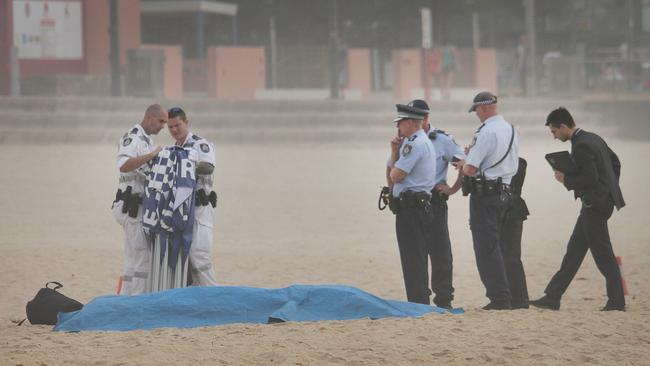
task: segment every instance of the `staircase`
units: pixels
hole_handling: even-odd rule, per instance
[[[188,115],[192,131],[218,144],[228,143],[237,144],[268,144],[276,143],[303,144],[343,142],[353,145],[366,145],[387,144],[396,131],[392,121],[395,115],[394,101],[387,98],[368,101],[263,101],[229,102],[203,98],[192,98],[184,101],[181,105]],[[0,101],[0,143],[116,143],[120,136],[141,119],[145,109],[153,101],[142,98],[98,98],[2,97]],[[516,126],[524,138],[528,136],[548,136],[548,130],[544,125],[548,112],[560,105],[567,107],[580,125],[588,129],[593,128],[604,134],[603,128],[614,129],[618,127],[601,123],[600,115],[589,111],[580,100],[501,98],[499,102],[501,114]],[[431,103],[430,121],[434,126],[452,133],[461,141],[469,141],[479,122],[473,113],[467,113],[470,102],[450,101]],[[173,104],[163,103],[164,108]],[[167,136],[164,130],[160,136]]]

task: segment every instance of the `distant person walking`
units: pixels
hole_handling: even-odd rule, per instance
[[[515,52],[515,58],[514,69],[517,80],[519,84],[520,94],[525,97],[528,93],[527,87],[528,65],[528,60],[529,54],[528,43],[526,35],[521,35],[518,42]]]
[[[447,45],[441,49],[439,81],[440,85],[441,97],[444,100],[449,100],[451,97],[451,88],[453,84],[454,76],[455,72],[459,70],[459,58],[457,49],[453,46]]]

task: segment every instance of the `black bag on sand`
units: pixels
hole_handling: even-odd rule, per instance
[[[44,288],[40,289],[33,300],[29,301],[26,306],[26,310],[27,318],[31,324],[40,324],[55,325],[57,322],[57,314],[60,312],[70,312],[79,310],[83,308],[83,304],[56,291],[58,289],[64,287],[58,282],[53,281],[46,283]],[[53,288],[48,287],[51,284],[55,284]]]

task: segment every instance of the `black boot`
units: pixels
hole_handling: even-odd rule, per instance
[[[511,302],[507,300],[494,300],[496,301],[492,301],[482,308],[484,310],[510,310],[512,309],[511,304]]]
[[[537,300],[533,300],[529,302],[529,304],[539,308],[541,308],[553,310],[559,310],[560,308],[560,300],[558,299],[554,299],[547,296],[543,296],[543,297]]]

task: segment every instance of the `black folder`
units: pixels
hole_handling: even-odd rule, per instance
[[[575,164],[568,151],[560,151],[546,154],[545,157],[553,169],[562,172],[566,174],[573,173],[577,172],[577,168]]]

